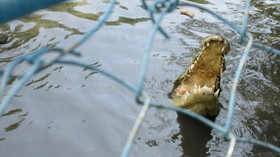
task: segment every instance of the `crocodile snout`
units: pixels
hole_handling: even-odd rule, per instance
[[[211,35],[209,36],[204,38],[201,42],[201,44],[202,48],[206,48],[210,46],[212,44],[216,44],[215,47],[221,47],[221,51],[223,54],[227,54],[230,50],[230,45],[228,41],[228,40],[223,37],[219,35]]]

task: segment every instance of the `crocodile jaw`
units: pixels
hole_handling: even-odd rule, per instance
[[[209,87],[205,86],[201,88],[200,86],[194,85],[194,87],[189,87],[186,85],[180,85],[182,86],[178,87],[176,92],[173,96],[172,98],[175,106],[184,108],[204,116],[210,115],[211,116],[216,116],[219,112],[218,101],[218,97],[220,90],[214,91],[214,89]],[[189,91],[187,90],[191,88],[193,88]]]
[[[219,112],[218,99],[220,88],[219,84],[221,75],[224,69],[224,54],[229,53],[230,47],[228,41],[224,38],[218,35],[212,35],[203,39],[201,43],[202,49],[192,61],[190,66],[174,83],[174,87],[172,91],[169,96],[172,98],[174,105],[180,107],[185,108],[196,113],[200,114],[204,116],[210,115],[211,116],[217,116]]]

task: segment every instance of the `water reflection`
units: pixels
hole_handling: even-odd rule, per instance
[[[279,56],[256,49],[252,49],[252,54],[250,55],[245,68],[243,78],[240,83],[239,87],[240,91],[239,92],[244,96],[241,108],[246,112],[241,111],[244,118],[243,123],[252,138],[270,143],[280,147],[280,141],[279,143],[280,136],[279,129],[280,103],[279,95],[280,87],[280,80],[279,78],[280,74],[279,65],[280,58]],[[251,22],[248,29],[253,33],[256,41],[263,44],[267,45],[280,50],[279,38],[280,30],[277,24],[280,19],[279,8],[280,4],[273,1],[253,1],[252,4],[254,9],[251,13]],[[253,145],[252,156],[279,156],[279,155],[270,150]],[[239,130],[236,134],[243,134]]]
[[[25,49],[29,51],[34,51],[42,47],[48,46],[49,47],[55,47],[64,40],[74,35],[80,35],[85,34],[81,30],[70,25],[66,25],[61,22],[57,20],[51,20],[46,16],[51,16],[52,18],[54,12],[67,13],[77,18],[81,19],[85,19],[95,21],[103,14],[103,12],[93,13],[85,13],[76,9],[76,7],[80,7],[89,5],[89,3],[85,1],[79,2],[67,2],[45,9],[50,12],[44,13],[40,13],[32,14],[18,19],[20,23],[15,26],[11,26],[10,24],[5,24],[0,26],[0,33],[8,34],[9,38],[8,42],[11,44],[1,45],[0,49],[0,53],[7,53],[11,50],[15,50],[17,48]],[[127,24],[134,25],[138,23],[148,21],[148,18],[144,17],[138,17],[132,18],[123,16],[119,16],[116,21],[107,21],[105,24],[109,26],[118,26],[123,24]],[[21,50],[0,58],[0,62],[8,62],[17,57],[26,53]],[[60,36],[59,38],[54,34],[46,32],[42,29],[52,30],[50,29],[59,29],[64,30],[59,32]],[[118,2],[117,4],[123,10],[127,11],[129,10]],[[47,33],[44,37],[39,35]],[[103,1],[103,3],[108,3],[107,1]],[[44,41],[43,43],[37,41]],[[65,31],[68,33],[63,33]]]
[[[279,95],[280,86],[279,71],[279,56],[271,54],[255,49],[253,49],[245,68],[239,86],[235,106],[235,110],[232,129],[235,135],[243,137],[257,139],[272,143],[278,146],[280,145],[279,141],[280,135],[276,130],[279,130],[279,121],[277,117],[279,117]],[[237,39],[238,35],[231,30],[220,26],[222,24],[195,19],[183,23],[177,27],[177,31],[183,36],[176,36],[182,39],[184,45],[194,47],[193,40],[199,41],[204,35],[204,33],[211,34],[221,34],[230,40],[233,48],[232,50],[226,58],[227,69],[222,80],[222,87],[224,90],[221,95],[223,104],[227,104],[228,100],[231,80],[235,71],[235,67],[232,65],[237,65],[239,57],[243,50],[242,46],[238,45]],[[279,49],[279,28],[277,25],[280,16],[274,16],[279,14],[279,4],[262,5],[266,2],[258,3],[260,1],[253,1],[259,6],[251,12],[249,30],[252,31],[257,42]],[[209,156],[221,156],[221,154],[226,154],[226,150],[228,149],[228,143],[218,140],[216,133],[211,136],[210,131],[205,128],[206,131],[204,135],[208,135],[208,139],[201,137],[202,145],[201,150],[206,151],[205,141],[210,148],[210,152]],[[258,149],[261,148],[250,144],[238,143],[234,151],[236,156],[278,156],[270,150],[266,149]],[[204,157],[206,153],[195,152],[195,148],[191,149],[192,145],[191,144],[187,145],[182,143],[182,147],[186,156],[195,156],[196,153]],[[223,125],[226,118],[226,113],[224,110],[217,119],[216,123]],[[193,137],[194,136],[199,127],[195,128],[188,128],[181,123],[179,121],[181,119],[178,117],[181,130],[183,126],[187,128],[183,130],[193,129]],[[184,132],[180,131],[182,135],[191,138],[191,135],[184,135]],[[189,152],[194,151],[194,154],[187,154],[188,150]],[[186,38],[189,36],[193,37],[190,39]],[[179,64],[185,66],[183,62]],[[235,23],[239,22],[233,21]]]
[[[276,2],[270,1],[253,1],[252,4],[255,8],[250,15],[251,19],[251,23],[249,26],[249,31],[253,33],[258,42],[262,43],[266,45],[269,45],[276,49],[280,49],[279,43],[280,41],[279,37],[280,31],[279,23],[280,19],[280,4]]]
[[[98,77],[93,71],[77,69],[74,75],[72,67],[65,75],[56,73],[67,70],[62,66],[57,66],[31,80],[26,86],[24,98],[16,101],[16,105],[23,103],[29,104],[24,107],[33,112],[32,116],[28,115],[29,120],[27,123],[27,113],[20,115],[24,117],[15,116],[7,116],[2,119],[13,119],[4,124],[0,138],[1,144],[1,155],[11,149],[6,146],[12,144],[16,146],[12,149],[15,157],[26,151],[23,146],[38,150],[46,149],[54,156],[61,155],[62,150],[70,154],[76,152],[85,156],[91,156],[87,153],[103,156],[107,154],[119,154],[131,126],[125,122],[129,118],[130,122],[134,122],[135,115],[124,111],[129,111],[131,106],[122,100],[133,99],[125,94],[119,86],[112,87],[109,81]],[[153,99],[165,104],[166,95],[159,95],[170,90],[159,91],[160,87],[172,86],[172,81],[168,81],[164,84],[159,83],[168,80],[174,80],[188,64],[190,59],[199,51],[199,41],[208,34],[221,34],[230,40],[233,48],[227,59],[227,68],[223,80],[222,102],[228,101],[230,83],[243,48],[237,42],[238,35],[220,22],[213,20],[202,12],[198,11],[194,20],[188,20],[178,17],[178,14],[172,14],[165,19],[164,27],[176,41],[170,40],[155,46],[159,57],[155,56],[155,61],[150,70],[157,69],[153,71],[154,81],[160,84],[156,87],[150,86],[146,87],[154,94]],[[78,37],[91,27],[98,18],[109,1],[103,0],[102,5],[97,3],[91,4],[87,1],[75,2],[68,2],[1,26],[0,31],[10,35],[8,44],[0,45],[1,56],[0,61],[5,63],[16,57],[45,46],[66,46],[72,37]],[[243,79],[239,87],[237,105],[235,109],[242,108],[235,112],[233,124],[234,133],[245,137],[259,139],[278,145],[280,136],[275,130],[279,130],[279,100],[277,96],[279,92],[279,57],[254,50],[247,63]],[[133,26],[138,26],[148,20],[145,11],[141,10],[138,3],[122,1],[117,4],[117,9],[110,20],[106,24],[108,33],[101,33],[100,37],[105,37],[97,44],[89,43],[86,51],[90,51],[93,47],[99,51],[85,60],[96,66],[103,66],[130,81],[139,70],[139,58],[145,43],[147,38],[142,34],[146,31],[150,31],[147,25],[142,25],[134,29],[139,32],[131,43],[124,37],[133,38],[129,33]],[[169,152],[178,151],[179,136],[182,136],[180,147],[183,149],[183,156],[223,156],[228,147],[218,135],[211,134],[211,129],[178,113],[179,130],[169,131],[176,123],[176,119],[167,112],[164,116],[165,120],[171,122],[163,125],[164,121],[160,120],[146,127],[148,132],[152,131],[151,127],[161,127],[157,133],[162,134],[162,139],[166,139],[166,134],[174,133],[171,139],[177,142],[163,142],[152,137],[147,138],[145,134],[141,137],[150,147],[144,151],[149,157],[154,149],[159,148],[158,152]],[[257,4],[252,12],[250,29],[259,41],[279,49],[279,27],[275,22],[279,21],[279,7],[275,5],[265,6],[265,0]],[[228,1],[232,10],[225,11],[226,5],[210,5],[220,10],[235,23],[239,24],[241,18],[237,20],[236,16],[240,14],[243,1],[232,2]],[[251,148],[241,143],[235,150],[237,156],[250,156],[242,154],[244,150],[249,152]],[[271,151],[253,147],[254,156],[268,156]],[[226,112],[223,110],[215,122],[220,125],[224,124]],[[47,143],[46,148],[33,142],[37,138]],[[84,7],[89,5],[93,9],[88,13],[77,7]],[[106,56],[101,49],[102,45],[107,52],[119,52]],[[122,48],[118,45],[125,38],[123,45],[139,45]],[[52,129],[47,130],[46,121],[55,121],[51,124]],[[210,4],[207,0],[192,0],[197,3]],[[107,37],[112,33],[118,37],[113,41]],[[70,23],[63,21],[69,14],[71,18]],[[22,113],[22,109],[16,109],[14,115]],[[117,94],[122,99],[109,99]],[[23,137],[24,134],[29,134],[30,140],[26,142],[27,138]],[[23,125],[30,129],[23,129],[17,132]],[[49,151],[55,148],[59,148],[59,152]],[[116,59],[120,54],[124,54],[121,59]],[[139,148],[135,156],[142,153]],[[268,20],[264,26],[262,19]],[[75,25],[77,21],[82,21],[80,25]],[[73,85],[77,88],[71,92],[67,89],[74,89]],[[132,62],[137,63],[130,66],[126,66]],[[122,116],[121,122],[115,120]],[[125,65],[125,68],[113,65],[120,65]],[[34,155],[42,155],[40,151]],[[101,64],[99,58],[104,59]],[[260,33],[263,29],[266,33]],[[139,110],[132,108],[135,112]],[[80,126],[81,120],[84,124]],[[85,87],[82,91],[80,87]],[[92,136],[93,131],[96,135]],[[51,89],[55,89],[54,93]],[[155,119],[154,115],[151,119]]]
[[[13,131],[13,130],[17,129],[20,125],[25,119],[22,119],[17,122],[12,124],[5,128],[4,127],[5,132]]]
[[[129,24],[134,25],[138,23],[147,21],[150,19],[146,18],[131,18],[119,16],[117,21],[109,21],[104,24],[108,25],[117,26],[123,24]]]
[[[209,1],[205,0],[190,0],[188,1],[195,2],[201,4],[211,4]]]
[[[10,124],[4,128],[5,133],[6,132],[9,132],[17,129],[21,124],[21,123],[25,121],[25,118],[24,117],[28,115],[28,112],[23,114],[20,113],[23,111],[23,110],[19,108],[18,109],[14,109],[7,112],[1,115],[1,119],[2,118],[14,115],[21,114],[16,117],[18,117],[17,119],[18,121],[11,124]],[[7,138],[4,138],[0,137],[0,141],[2,141],[6,139]]]
[[[96,21],[104,12],[99,12],[95,14],[93,13],[84,13],[75,9],[75,7],[79,6],[83,6],[88,5],[88,3],[84,1],[80,2],[67,2],[47,9],[47,10],[52,11],[57,11],[61,12],[61,11],[69,13],[74,16],[85,19]],[[123,24],[129,24],[134,25],[138,23],[147,21],[150,19],[145,17],[141,18],[132,18],[121,16],[119,16],[117,21],[108,21],[104,24],[106,25],[113,26],[117,26]],[[116,4],[120,6],[120,8],[121,8],[127,11],[128,11],[128,8],[125,7],[119,4],[121,3],[119,2]],[[109,1],[102,1],[105,3],[109,3]]]
[[[66,31],[73,32],[66,35],[65,35],[64,39],[66,39],[70,36],[76,34],[84,34],[77,29],[66,26],[56,21],[47,19],[44,19],[44,15],[37,14],[33,14],[19,19],[22,23],[23,22],[28,25],[30,25],[28,24],[34,25],[29,28],[25,30],[24,29],[23,27],[25,27],[24,24],[20,24],[13,28],[8,24],[1,26],[2,30],[2,32],[4,32],[9,35],[9,42],[13,42],[7,47],[1,47],[0,52],[2,52],[17,48],[25,44],[31,40],[36,41],[35,37],[38,37],[41,32],[40,30],[43,28],[45,29],[60,28]],[[52,47],[56,46],[59,42],[50,43],[54,40],[54,38],[45,41],[46,45],[42,45]],[[30,51],[33,51],[37,49],[42,46],[41,43],[35,47]]]
[[[43,81],[48,78],[51,74],[52,73],[49,73],[36,80],[34,80],[32,79],[28,84],[27,82],[26,86],[29,86],[35,83],[37,83]]]
[[[254,84],[257,88],[255,93],[254,91],[254,97],[259,98],[261,101],[256,105],[255,110],[256,117],[248,119],[246,123],[253,131],[255,137],[260,140],[268,142],[277,146],[280,146],[280,141],[279,143],[280,136],[279,129],[280,129],[279,125],[280,109],[280,101],[279,97],[280,85],[280,78],[279,80],[280,72],[280,63],[279,65],[280,58],[278,55],[272,54],[265,54],[265,57],[259,58],[254,58],[262,61],[258,64],[262,64],[258,70],[263,74],[263,77],[258,76],[257,78],[249,78],[247,83],[254,81]],[[267,149],[261,148],[257,146],[254,146],[253,152],[255,156],[261,156],[265,155],[272,156],[278,156],[271,151]]]
[[[24,111],[21,109],[14,109],[12,110],[11,110],[1,115],[1,117],[8,116],[16,113]]]
[[[211,138],[212,140],[212,136],[211,134],[212,128],[209,127],[181,113],[177,112],[178,117],[177,118],[177,122],[179,123],[180,133],[181,137],[182,135],[180,147],[181,146],[183,150],[183,152],[182,157],[205,157],[207,156],[208,148],[207,149],[206,144]],[[210,120],[215,121],[215,117],[208,117]]]
[[[66,12],[74,16],[79,18],[91,20],[96,21],[103,13],[104,12],[99,12],[95,14],[91,13],[84,13],[75,9],[75,7],[79,7],[88,5],[90,4],[85,1],[80,1],[82,2],[67,2],[57,5],[54,6],[47,9],[45,10],[56,12]]]

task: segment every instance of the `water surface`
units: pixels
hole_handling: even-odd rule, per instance
[[[0,156],[67,156],[71,157],[104,156],[120,156],[130,130],[141,108],[134,101],[134,94],[123,87],[98,73],[72,66],[55,64],[34,77],[15,97],[6,112],[2,117],[0,127]],[[194,20],[182,15],[176,10],[165,17],[162,25],[171,37],[168,41],[158,33],[149,62],[149,68],[145,82],[145,88],[154,102],[172,105],[171,101],[167,98],[167,94],[172,88],[172,83],[189,65],[190,60],[200,49],[200,41],[206,36],[213,34],[221,34],[231,42],[231,51],[226,57],[226,64],[227,68],[221,83],[222,90],[220,101],[224,108],[214,122],[220,125],[225,124],[232,78],[244,48],[238,41],[238,34],[227,26],[205,12],[194,8],[186,8],[195,13]],[[27,54],[46,46],[66,47],[78,39],[92,27],[108,5],[108,1],[95,1],[78,0],[66,2],[62,4],[13,21],[1,26],[0,31],[10,35],[10,43],[0,46],[0,55],[1,69],[5,69],[6,65],[13,59],[22,55]],[[80,58],[73,58],[99,67],[118,76],[132,84],[137,84],[141,64],[141,60],[151,27],[147,12],[142,8],[140,2],[120,1],[105,26],[77,50],[84,55]],[[250,138],[261,140],[280,146],[279,140],[279,96],[279,56],[253,48],[251,52],[238,87],[232,130],[235,135]],[[223,140],[221,134],[173,111],[151,108],[136,139],[130,155],[135,156],[225,156],[229,143]],[[253,1],[250,13],[250,23],[248,29],[255,36],[255,41],[279,49],[279,4],[278,0],[263,1]],[[192,1],[206,6],[221,14],[237,25],[241,25],[244,2],[240,0],[233,2],[229,0],[199,1]],[[233,156],[278,156],[272,151],[244,143],[237,143]],[[25,64],[17,68],[14,74],[22,74],[30,67]]]

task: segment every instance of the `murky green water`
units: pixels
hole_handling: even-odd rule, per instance
[[[17,156],[67,156],[71,157],[104,156],[120,156],[130,130],[140,110],[134,101],[134,94],[107,78],[97,73],[84,69],[56,64],[37,75],[20,91],[13,100],[6,113],[2,116],[0,124],[0,156],[12,157]],[[226,57],[227,68],[221,83],[222,89],[220,100],[224,108],[216,119],[217,124],[224,125],[226,120],[227,105],[231,86],[231,81],[243,50],[245,46],[239,44],[237,34],[227,26],[205,12],[192,8],[187,8],[196,14],[194,20],[182,15],[176,11],[166,16],[162,25],[171,37],[168,41],[158,34],[151,57],[145,88],[155,102],[172,105],[166,94],[172,89],[172,83],[189,64],[190,59],[201,49],[199,43],[201,39],[210,34],[221,34],[231,42],[231,51]],[[11,22],[0,27],[0,31],[10,35],[8,44],[0,45],[0,55],[1,69],[4,69],[7,63],[16,57],[27,54],[46,46],[67,47],[92,27],[108,5],[108,1],[80,1],[68,2]],[[280,108],[278,92],[280,87],[279,72],[279,56],[256,49],[252,49],[240,82],[238,89],[232,129],[235,135],[266,141],[280,147],[279,120]],[[97,66],[114,74],[133,84],[137,84],[143,52],[151,27],[147,12],[141,8],[141,2],[120,1],[106,25],[88,41],[77,49],[84,55],[78,60]],[[131,152],[131,156],[207,156],[225,156],[230,143],[224,141],[219,133],[172,111],[151,108],[144,122]],[[252,32],[257,42],[280,49],[279,40],[280,27],[279,22],[280,3],[276,0],[265,1],[259,0],[252,3],[250,23],[248,30]],[[221,14],[237,25],[241,26],[243,1],[194,1],[210,8]],[[237,143],[233,156],[278,156],[272,151],[244,143]],[[27,70],[29,65],[21,65],[14,74],[20,74]]]

